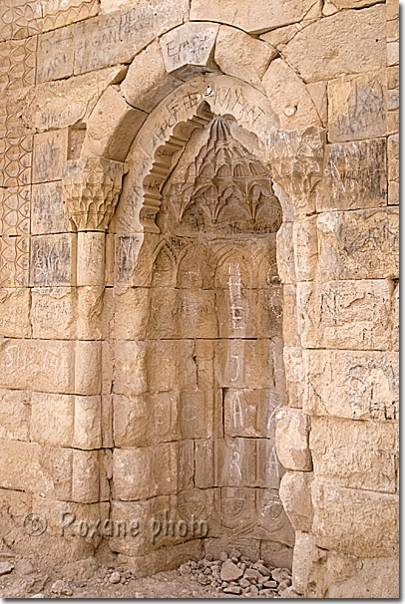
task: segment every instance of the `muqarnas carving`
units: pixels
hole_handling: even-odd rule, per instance
[[[184,176],[180,169],[178,178],[173,179],[165,195],[173,209],[177,223],[186,225],[193,230],[217,230],[237,232],[274,232],[281,219],[279,206],[271,187],[271,175],[264,165],[239,141],[232,134],[230,121],[221,117],[215,117],[210,123],[208,141],[202,147],[193,161],[188,167]]]

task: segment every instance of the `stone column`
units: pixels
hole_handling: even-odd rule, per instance
[[[323,176],[325,147],[325,131],[317,127],[310,127],[302,133],[296,132],[281,132],[270,136],[268,152],[274,181],[281,190],[284,220],[277,236],[277,256],[284,296],[284,318],[283,325],[284,359],[288,397],[288,407],[281,409],[276,418],[276,447],[278,458],[287,471],[281,480],[279,494],[285,510],[296,532],[296,541],[294,549],[293,574],[295,583],[295,561],[298,553],[305,545],[306,541],[298,537],[303,535],[311,538],[313,515],[311,484],[313,480],[312,459],[309,443],[310,419],[303,409],[305,378],[305,369],[303,359],[303,346],[299,325],[300,307],[296,300],[301,287],[316,283],[318,265],[318,248],[314,189]]]
[[[103,158],[92,158],[84,160],[73,160],[66,162],[63,173],[62,186],[64,198],[71,224],[77,235],[77,335],[75,361],[75,414],[72,500],[78,502],[91,503],[103,500],[99,466],[101,452],[103,446],[102,421],[102,315],[105,280],[105,247],[106,231],[115,209],[120,194],[125,167],[123,163]]]

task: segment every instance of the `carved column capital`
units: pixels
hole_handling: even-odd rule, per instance
[[[325,129],[313,126],[308,128],[304,132],[288,131],[275,133],[269,136],[268,143],[268,154],[272,170],[273,179],[284,191],[291,201],[297,214],[312,213],[315,209],[315,203],[311,196],[312,191],[321,179],[323,174],[326,138]]]
[[[67,161],[64,166],[62,178],[62,187],[64,199],[72,226],[79,231],[105,231],[114,213],[122,187],[122,178],[126,171],[124,163],[100,157]]]

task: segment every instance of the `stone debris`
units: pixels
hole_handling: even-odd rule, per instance
[[[73,592],[69,585],[66,581],[62,580],[58,580],[53,583],[53,584],[51,588],[51,593],[52,593],[58,596],[69,596],[73,595]]]
[[[0,562],[0,576],[6,574],[10,573],[13,569],[14,567],[11,563],[7,562]]]
[[[178,570],[181,575],[187,575],[196,580],[201,585],[205,586],[206,591],[210,591],[244,597],[288,597],[293,598],[300,597],[292,586],[291,570],[284,568],[277,568],[265,565],[263,560],[252,561],[234,549],[228,558],[227,552],[221,552],[217,560],[207,553],[205,558],[199,561],[191,560],[181,565]],[[289,595],[285,596],[286,591]]]

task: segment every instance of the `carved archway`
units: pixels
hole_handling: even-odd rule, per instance
[[[142,394],[147,382],[147,350],[142,341],[148,321],[149,301],[143,290],[150,286],[153,273],[154,250],[160,245],[161,256],[156,265],[158,273],[171,265],[173,255],[170,246],[162,245],[159,225],[155,220],[159,213],[163,186],[193,133],[206,125],[213,115],[234,119],[237,126],[254,135],[255,140],[253,154],[267,171],[272,163],[273,188],[277,191],[282,206],[284,222],[280,231],[291,250],[292,221],[311,212],[311,192],[321,173],[323,152],[322,130],[313,127],[302,133],[280,133],[278,121],[267,98],[248,84],[235,79],[219,75],[205,75],[193,79],[180,86],[162,102],[146,121],[136,136],[125,165],[121,164],[121,174],[128,171],[117,210],[109,227],[107,238],[107,267],[115,271],[108,279],[110,285],[116,285],[121,309],[125,307],[123,300],[128,293],[137,307],[132,340],[128,336],[128,329],[115,328],[115,333],[125,333],[121,348],[114,351],[115,365],[125,367],[120,376],[114,374],[114,385],[120,381],[126,382],[129,371],[134,379],[136,395]],[[115,485],[130,478],[133,483],[146,469],[153,466],[154,456],[168,464],[187,465],[187,451],[174,455],[170,448],[159,449],[157,453],[142,451],[136,457],[120,442],[114,452],[112,518],[136,508],[145,522],[168,509],[167,499],[162,500],[154,507],[150,501],[173,496],[156,485],[165,484],[164,476],[149,475],[144,484],[154,484],[157,489],[152,493],[144,492],[141,499],[130,489],[122,488],[119,495]],[[111,541],[112,548],[130,556],[133,564],[142,571],[145,551],[156,561],[156,548],[143,540],[133,548],[123,547],[122,541]],[[282,512],[281,502],[272,496],[271,500],[264,498],[260,505],[268,520]],[[175,509],[201,509],[201,502],[195,499],[195,493],[186,489],[183,503],[180,499]],[[161,427],[163,419],[174,414],[167,408],[174,402],[168,397],[165,411],[157,410],[149,420]],[[289,259],[280,265],[280,277],[284,280],[285,271],[294,272],[294,254],[290,253]],[[65,178],[66,191],[80,162],[68,162]],[[159,569],[175,563],[164,561],[169,549],[165,547],[158,550],[160,557],[154,568]],[[174,546],[187,557],[193,552],[189,549],[181,550],[182,539]],[[105,159],[105,168],[114,171],[117,162]],[[228,487],[229,506],[235,496],[234,487]],[[94,161],[89,158],[82,160],[84,168]],[[281,183],[288,198],[274,183]],[[131,472],[121,470],[131,464]],[[145,443],[138,449],[147,449]],[[213,502],[207,507],[215,509]],[[118,397],[127,395],[119,392]],[[170,545],[164,542],[158,545]]]

